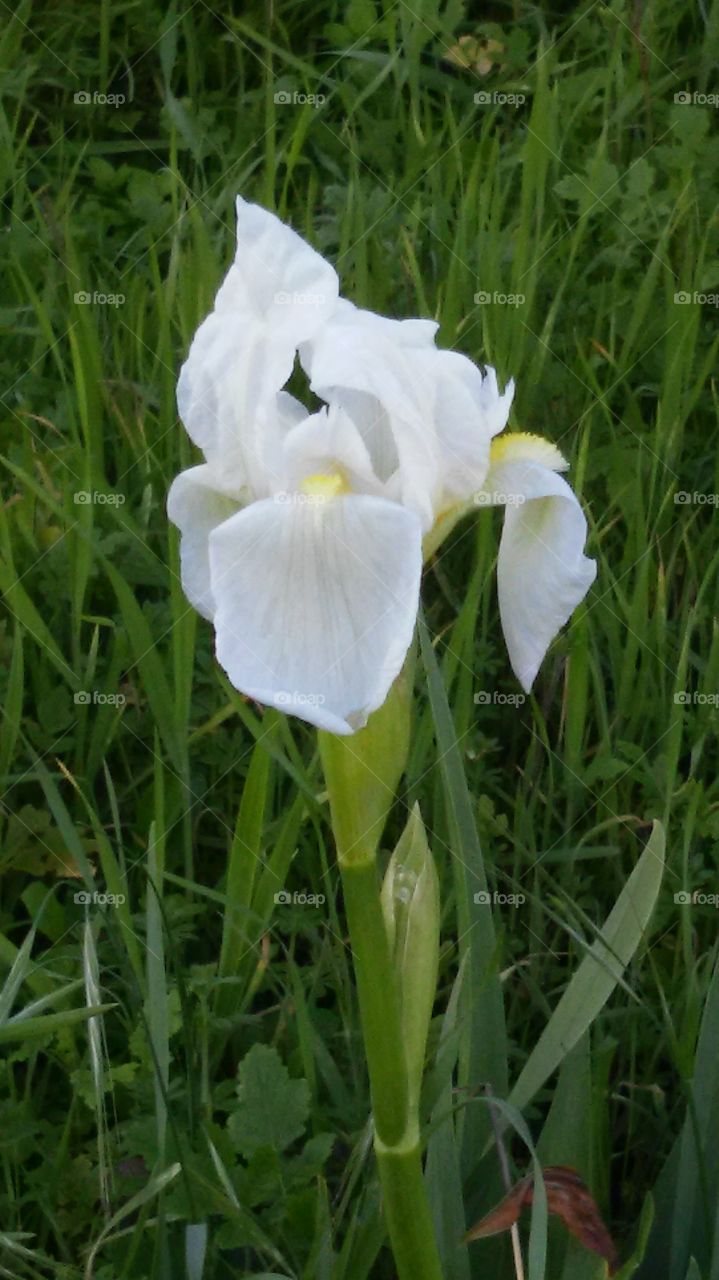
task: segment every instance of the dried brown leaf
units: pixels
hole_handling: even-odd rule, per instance
[[[565,1166],[552,1166],[543,1170],[548,1210],[562,1221],[569,1232],[587,1249],[598,1254],[607,1261],[610,1276],[617,1270],[618,1252],[599,1212],[597,1205],[587,1187],[575,1170]],[[487,1237],[509,1229],[517,1222],[523,1209],[533,1202],[533,1177],[527,1176],[518,1182],[495,1208],[482,1218],[465,1236],[465,1243]]]

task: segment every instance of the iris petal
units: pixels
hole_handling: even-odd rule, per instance
[[[210,536],[210,561],[218,659],[235,687],[258,700],[298,716],[319,727],[344,735],[356,731],[383,701],[402,664],[411,641],[417,610],[422,561],[420,524],[416,516],[398,505],[371,495],[351,495],[312,501],[312,495],[296,494],[254,503],[217,527]]]
[[[568,483],[552,468],[542,464],[549,455],[563,465],[559,451],[548,452],[547,442],[531,437],[517,437],[512,447],[491,467],[478,501],[506,506],[498,559],[498,591],[501,621],[513,669],[524,689],[529,691],[549,645],[585,595],[596,576],[596,563],[583,554],[588,526],[580,505]]]

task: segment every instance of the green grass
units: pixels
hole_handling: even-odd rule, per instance
[[[346,930],[314,732],[242,700],[215,666],[210,628],[185,603],[164,499],[172,477],[193,459],[173,398],[179,364],[233,254],[235,193],[275,208],[337,265],[345,295],[382,313],[437,317],[443,342],[517,380],[513,427],[545,434],[564,449],[589,519],[598,582],[545,662],[532,697],[519,706],[498,623],[494,568],[501,515],[484,511],[459,526],[426,573],[423,597],[433,663],[417,665],[415,722],[408,771],[383,844],[388,853],[418,799],[439,872],[443,908],[440,983],[431,1035],[424,1113],[433,1134],[428,1174],[451,1280],[515,1275],[506,1238],[458,1248],[458,1236],[502,1195],[484,1104],[466,1099],[487,1080],[506,1098],[660,819],[667,829],[666,868],[654,911],[618,987],[564,1062],[522,1108],[541,1162],[575,1165],[589,1184],[626,1260],[634,1249],[644,1200],[656,1188],[656,1216],[641,1279],[719,1278],[716,909],[674,903],[678,890],[719,893],[717,435],[717,306],[695,296],[719,293],[716,106],[675,102],[675,93],[719,93],[719,5],[495,5],[477,20],[459,2],[237,5],[237,11],[130,4],[31,5],[6,10],[0,45],[3,210],[1,591],[0,872],[0,1276],[108,1280],[210,1280],[265,1273],[329,1280],[390,1279],[368,1128],[369,1103]],[[480,29],[503,46],[485,76],[445,60],[457,37]],[[471,893],[483,866],[492,888],[526,895],[524,906],[494,909],[494,941],[479,924]],[[547,1280],[602,1274],[553,1224]],[[478,1018],[501,974],[508,1051]],[[527,1145],[506,1131],[514,1177],[532,1169]],[[281,886],[326,897],[320,905],[275,906]],[[525,103],[474,104],[475,92],[523,94]],[[74,102],[77,92],[125,95],[119,105]],[[80,889],[116,895],[88,909],[73,898]],[[322,95],[320,104],[275,102],[279,92]],[[120,304],[74,302],[79,291],[123,298]],[[256,1045],[273,1046],[263,1091]],[[523,301],[476,303],[478,291]],[[76,503],[80,491],[118,499]]]

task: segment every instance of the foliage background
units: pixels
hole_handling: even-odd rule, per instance
[[[636,861],[654,816],[668,824],[668,870],[647,938],[568,1072],[551,1155],[583,1172],[625,1256],[633,1248],[638,1217],[689,1111],[698,1135],[715,1133],[717,1086],[697,1068],[697,1036],[716,958],[716,909],[674,902],[677,891],[717,893],[717,455],[715,366],[719,283],[716,102],[677,101],[676,94],[717,94],[719,5],[612,4],[304,3],[247,6],[21,3],[6,13],[1,40],[3,495],[0,529],[1,822],[0,997],[0,1275],[110,1279],[246,1275],[390,1277],[368,1144],[368,1098],[342,909],[312,731],[245,702],[214,664],[210,629],[187,607],[178,584],[176,539],[163,510],[169,481],[193,456],[175,411],[176,371],[233,253],[235,192],[274,208],[337,264],[346,296],[389,315],[435,315],[443,342],[517,379],[513,426],[547,435],[565,450],[589,519],[599,578],[585,605],[550,652],[531,699],[518,704],[497,621],[494,566],[501,515],[486,511],[461,526],[426,575],[425,612],[454,716],[455,732],[493,889],[527,896],[522,908],[495,908],[513,1079]],[[462,887],[422,667],[410,765],[386,844],[398,838],[407,804],[419,799],[443,881],[443,946],[432,1055],[462,955],[472,955],[482,920]],[[673,1214],[673,1244],[655,1235],[652,1276],[719,1276],[716,1158]],[[229,921],[234,958],[217,986],[229,857],[262,865]],[[498,1196],[499,1186],[477,1177],[477,1156],[465,1159],[457,1235]],[[504,1242],[457,1253],[455,1275],[513,1274]],[[588,1262],[555,1237],[548,1275],[584,1275]],[[461,1075],[431,1074],[427,1105],[478,1082]],[[82,879],[125,897],[123,906],[75,901]],[[554,1080],[525,1112],[536,1139],[554,1096]],[[462,34],[481,42],[466,68],[452,55]],[[274,904],[276,885],[326,902]],[[527,1150],[510,1143],[515,1175],[527,1169]],[[111,1005],[89,1022],[73,1009]],[[525,98],[474,102],[476,93]],[[161,1170],[183,1166],[163,1190]]]

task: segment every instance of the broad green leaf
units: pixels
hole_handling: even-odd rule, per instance
[[[292,1079],[274,1047],[258,1044],[251,1048],[239,1066],[238,1105],[228,1120],[228,1128],[232,1141],[240,1153],[249,1157],[261,1147],[270,1147],[279,1152],[283,1151],[304,1132],[309,1112],[309,1090],[306,1081]]]

